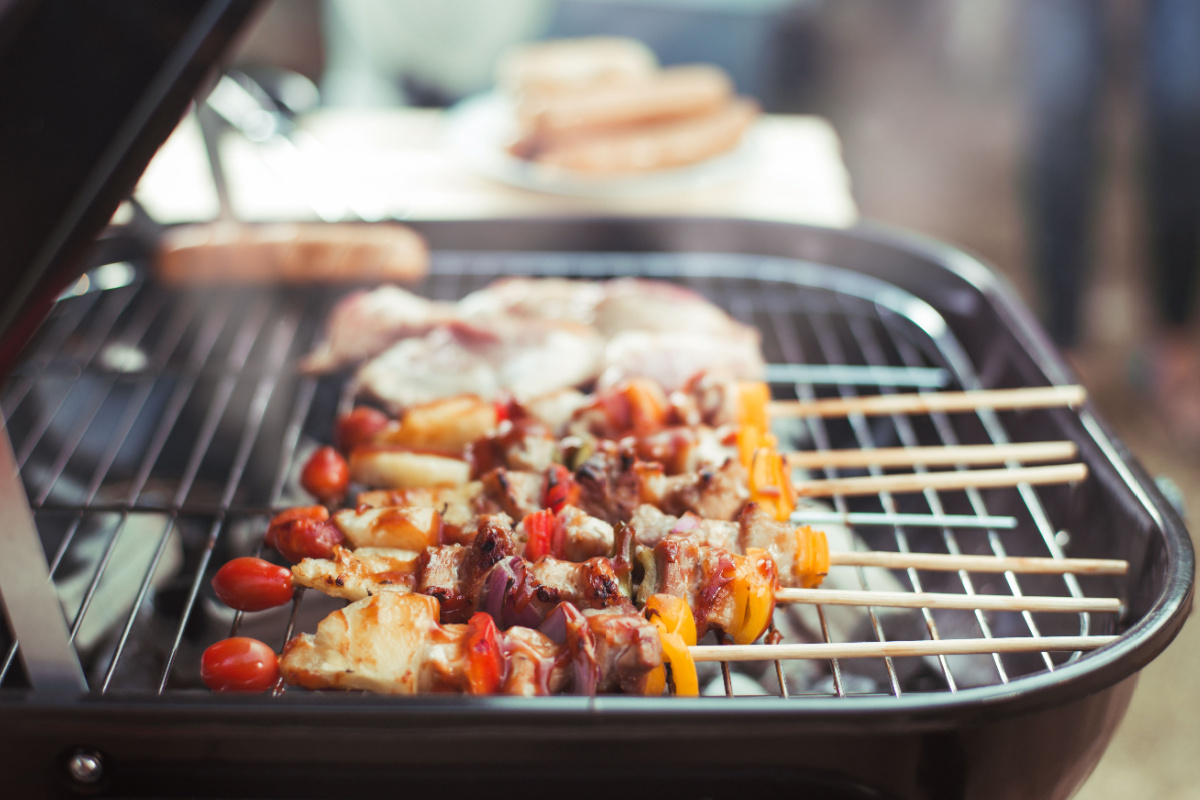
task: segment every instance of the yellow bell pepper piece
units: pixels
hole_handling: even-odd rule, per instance
[[[740,620],[737,630],[730,633],[736,644],[749,644],[758,639],[770,624],[775,606],[775,591],[777,587],[777,566],[769,553],[759,548],[748,548],[746,556],[734,556],[737,567],[735,586],[740,585],[745,598],[744,611],[734,618]]]
[[[764,446],[754,452],[750,465],[748,482],[751,501],[758,504],[779,521],[787,521],[795,508],[796,493],[786,461],[772,446],[768,447]]]
[[[766,438],[769,434],[769,421],[767,417],[767,405],[770,400],[770,390],[767,384],[760,382],[739,382],[738,387],[738,412],[737,421],[738,425],[737,442],[740,461],[749,470],[755,451],[766,444]]]
[[[698,678],[694,662],[688,648],[695,645],[695,622],[691,611],[684,599],[656,593],[646,602],[645,614],[658,630],[665,663],[670,663],[675,695],[699,696]],[[665,670],[660,666],[650,674],[646,687],[646,694],[661,694],[665,685]]]
[[[815,531],[809,526],[805,525],[795,529],[796,555],[793,568],[795,577],[802,588],[815,588],[820,585],[829,571],[830,559],[827,537],[823,531]]]

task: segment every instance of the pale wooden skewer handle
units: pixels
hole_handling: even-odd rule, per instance
[[[920,492],[926,489],[953,490],[968,488],[987,488],[1015,486],[1022,483],[1035,484],[1067,483],[1085,480],[1088,473],[1085,463],[1006,469],[940,472],[841,478],[799,482],[795,486],[797,495],[803,497],[821,497],[839,495],[869,495],[883,492],[896,493]]]
[[[935,571],[1004,572],[1043,574],[1121,575],[1128,572],[1128,562],[1116,559],[1049,558],[1043,557],[1009,557],[928,553],[910,553],[879,551],[830,552],[830,565],[880,567],[888,569],[903,569],[912,568]]]
[[[843,398],[833,398],[805,401],[773,401],[768,404],[768,415],[775,417],[839,417],[853,414],[876,415],[971,411],[982,408],[998,410],[1057,407],[1079,407],[1086,398],[1086,391],[1081,385],[962,392],[905,393]]]
[[[1003,611],[1070,612],[1121,612],[1121,602],[1115,598],[1077,598],[1073,597],[974,595],[939,593],[922,593],[814,589],[778,589],[775,594],[776,601],[782,603],[803,603],[817,605],[872,606],[907,608],[954,609]]]
[[[1061,637],[1033,637],[989,638],[917,641],[794,644],[764,645],[717,645],[695,646],[688,648],[695,662],[763,661],[803,659],[886,658],[1031,652],[1073,652],[1093,650],[1116,641],[1118,636],[1065,636]]]
[[[1027,462],[1065,461],[1076,457],[1078,449],[1073,441],[1049,441],[1042,442],[996,445],[939,446],[809,451],[794,451],[786,454],[789,466],[810,469],[878,466],[883,467],[926,465],[944,466],[963,465],[1002,464],[1008,461]]]

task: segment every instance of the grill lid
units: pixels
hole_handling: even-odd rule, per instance
[[[190,0],[168,3],[99,0],[82,4],[68,0],[20,0],[0,4],[0,191],[0,311],[0,375],[9,371],[25,341],[44,317],[57,293],[78,274],[82,258],[121,200],[127,196],[156,150],[175,126],[194,93],[258,3],[254,0]]]

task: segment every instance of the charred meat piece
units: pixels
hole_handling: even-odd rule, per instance
[[[515,422],[507,421],[502,424],[495,434],[478,439],[469,446],[466,459],[471,463],[471,475],[477,478],[499,467],[520,471],[543,472],[555,462],[559,451],[558,442],[548,426],[535,419],[522,419]]]
[[[544,475],[535,472],[512,471],[499,467],[484,475],[481,479],[483,494],[504,512],[514,519],[519,520],[532,513],[541,509],[544,483]]]
[[[658,478],[646,482],[642,495],[647,502],[657,506],[667,514],[680,515],[691,512],[705,519],[733,520],[749,500],[746,471],[737,461],[730,459],[718,468],[703,467],[695,473]]]
[[[743,553],[748,548],[760,548],[767,551],[774,559],[777,564],[781,581],[787,584],[795,572],[797,539],[794,527],[788,523],[779,521],[755,503],[749,503],[738,516],[738,547]]]
[[[550,602],[567,601],[582,609],[594,609],[612,606],[624,606],[629,600],[620,592],[620,583],[610,560],[606,558],[593,558],[581,563],[563,561],[547,556],[528,565],[529,572],[539,585],[539,597]]]
[[[592,516],[607,520],[611,523],[630,520],[633,512],[642,501],[643,473],[647,466],[639,462],[631,447],[619,447],[610,443],[584,461],[575,474],[575,480],[580,489],[579,507]],[[658,472],[658,467],[651,467],[650,472]]]
[[[639,614],[622,613],[614,609],[584,611],[595,642],[595,656],[599,669],[600,679],[596,688],[599,693],[616,691],[641,694],[648,673],[663,662],[661,644],[655,627]]]
[[[504,694],[523,696],[543,696],[560,693],[565,690],[570,680],[571,674],[561,646],[539,631],[525,627],[513,627],[505,631],[503,637],[503,650],[506,662],[506,671],[502,690]]]
[[[710,630],[731,631],[741,620],[735,620],[736,608],[732,584],[737,572],[733,554],[722,548],[703,546],[690,533],[671,533],[664,537],[654,546],[652,567],[647,571],[639,591],[639,599],[643,602],[654,594],[666,594],[685,599],[694,614],[698,641]]]
[[[665,514],[653,505],[641,504],[636,510],[629,523],[634,527],[636,542],[643,547],[653,547],[666,535],[672,533],[684,533],[693,537],[699,544],[733,550],[738,550],[738,523],[701,518],[688,512],[681,517]]]
[[[563,556],[567,561],[582,562],[595,557],[607,556],[613,553],[614,543],[614,531],[612,525],[573,506],[567,504],[556,516],[563,529]]]
[[[723,434],[711,428],[700,426],[671,426],[651,434],[639,437],[635,441],[635,452],[640,460],[661,464],[666,474],[670,476],[694,472],[705,467],[713,468],[719,467],[736,454],[736,449],[725,444]]]
[[[438,599],[441,605],[445,621],[460,621],[473,610],[473,606],[460,580],[460,574],[471,548],[461,545],[445,545],[440,547],[429,548],[421,554],[418,567],[418,579],[415,587],[415,591]]]

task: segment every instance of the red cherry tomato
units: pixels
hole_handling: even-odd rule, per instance
[[[298,563],[306,558],[329,559],[333,557],[333,547],[345,543],[345,537],[332,521],[318,521],[308,518],[299,518],[287,521],[277,526],[271,525],[275,533],[273,540],[273,547],[292,563]]]
[[[468,622],[468,632],[464,650],[467,655],[467,691],[472,694],[491,694],[498,690],[502,681],[504,661],[500,646],[498,630],[492,617],[486,613],[480,612],[472,615]]]
[[[206,686],[216,691],[265,692],[276,684],[280,676],[278,657],[268,645],[255,639],[246,637],[234,637],[219,641],[207,648],[202,657],[201,676]]]
[[[212,585],[217,595],[227,606],[242,611],[257,611],[284,605],[292,599],[294,590],[291,571],[259,558],[241,557],[232,560],[220,568],[212,580]]]
[[[292,508],[279,513],[270,521],[268,529],[264,537],[264,544],[270,547],[276,547],[276,539],[280,528],[284,523],[298,519],[308,519],[318,523],[329,519],[329,513],[325,506],[318,505]]]
[[[300,478],[301,485],[311,494],[324,502],[335,502],[343,496],[348,488],[350,476],[348,465],[344,457],[333,448],[327,446],[317,449],[308,460],[303,468]]]
[[[357,446],[373,443],[377,436],[388,427],[391,421],[388,416],[381,411],[367,406],[360,406],[338,419],[335,432],[335,442],[338,449],[344,453],[349,453]]]

